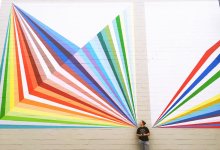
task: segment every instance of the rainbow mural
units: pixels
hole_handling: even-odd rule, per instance
[[[220,40],[209,49],[207,50],[191,72],[174,95],[155,123],[153,127],[168,128],[220,128]],[[207,93],[210,95],[208,98],[205,98]],[[191,104],[184,108],[185,104],[186,105],[190,103]]]
[[[87,127],[131,127],[136,125],[134,69],[134,59],[132,42],[130,34],[129,23],[125,13],[118,15],[112,22],[103,29],[92,39],[87,44],[81,48],[76,45],[46,25],[15,5],[13,5],[10,16],[0,69],[1,89],[0,128],[71,128],[78,127],[82,128]]]

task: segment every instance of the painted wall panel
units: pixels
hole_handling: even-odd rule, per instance
[[[220,22],[218,18],[220,17],[219,8],[216,1],[188,2],[176,2],[170,1],[168,2],[150,2],[146,3],[146,11],[147,39],[148,43],[147,48],[148,52],[150,89],[151,113],[152,125],[159,127],[199,127],[212,128],[219,127],[219,90],[220,86],[219,73],[220,68],[219,64],[220,44],[220,35],[219,28]]]

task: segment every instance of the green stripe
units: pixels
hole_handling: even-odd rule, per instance
[[[165,119],[165,118],[171,114],[176,110],[179,108],[195,96],[210,85],[211,84],[219,78],[220,78],[220,71],[219,71],[216,73],[203,84],[194,92],[183,101],[178,105],[169,113],[162,118],[160,122]]]
[[[8,59],[9,61],[9,47],[10,43],[9,40],[8,40],[7,44],[6,57],[5,71],[3,83],[2,97],[1,110],[0,118],[3,118],[1,117],[5,116],[6,112],[6,105],[7,89],[8,79],[7,79],[9,71],[8,65],[9,63]],[[6,38],[9,39],[11,39],[10,38],[10,33],[11,29],[9,29],[9,32]]]
[[[111,39],[104,40],[104,38],[103,33],[99,32],[101,33],[98,33],[98,37],[103,49],[105,53],[107,58],[108,58],[108,61],[112,69],[117,81],[119,84],[120,90],[121,88],[122,94],[123,94],[128,105],[129,109],[132,113],[132,116],[134,116],[133,112],[131,107],[132,107],[129,101],[127,100],[128,96],[124,91],[123,88],[124,87],[121,82],[120,78],[120,74],[119,76],[117,70],[120,70],[115,68],[117,67],[118,69],[117,65],[111,60],[114,60],[114,58],[110,53],[111,51],[114,52],[111,50],[108,50],[107,45],[108,44],[106,42]],[[117,60],[116,58],[115,61]],[[112,56],[113,58],[111,58]]]
[[[120,16],[117,16],[116,19],[116,21],[118,29],[119,36],[122,50],[123,54],[123,57],[124,59],[126,72],[128,79],[129,88],[132,100],[132,104],[134,109],[135,109],[133,96],[131,83],[130,80],[130,76],[128,68],[129,68],[128,65],[126,52],[124,42],[122,30],[121,25]],[[136,120],[136,116],[135,114],[135,118]]]
[[[29,117],[15,116],[6,116],[1,119],[6,120],[19,121],[34,122],[49,123],[54,123],[69,124],[74,124],[89,125],[95,125],[108,126],[112,126],[114,125],[110,125],[104,124],[96,123],[82,122],[74,120],[73,121],[57,120],[48,119],[36,118]]]

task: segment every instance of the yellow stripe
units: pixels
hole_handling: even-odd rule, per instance
[[[13,14],[12,12],[10,20],[11,19],[10,33],[10,37],[9,42],[10,40],[9,51],[9,71],[8,75],[9,79],[8,82],[9,80],[7,87],[7,97],[9,97],[8,101],[7,106],[8,109],[6,110],[10,110],[14,105],[14,98],[15,98],[14,94],[15,96],[14,83],[15,85],[14,80],[14,76],[15,78],[14,71],[14,60],[15,62],[14,58],[15,44],[14,29],[13,24],[14,26]]]
[[[217,95],[205,101],[194,107],[193,107],[190,109],[176,116],[169,119],[167,119],[161,122],[159,125],[161,125],[174,120],[190,114],[192,113],[208,107],[216,104],[220,103],[220,94]]]

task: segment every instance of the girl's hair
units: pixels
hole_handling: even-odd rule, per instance
[[[145,125],[146,123],[146,122],[142,120],[142,124]]]

